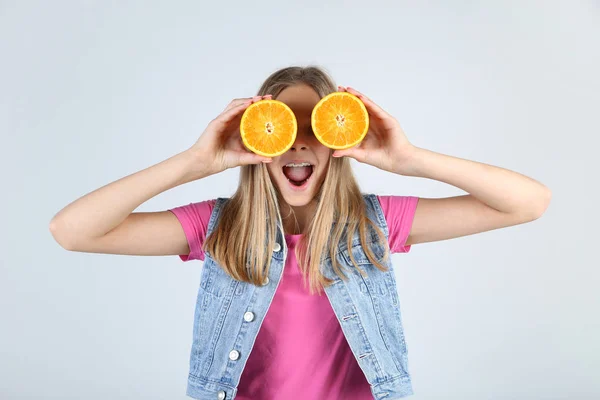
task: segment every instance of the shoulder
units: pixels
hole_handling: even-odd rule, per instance
[[[400,223],[411,223],[415,213],[419,199],[418,197],[406,195],[377,195],[376,197],[380,204],[388,225],[394,225]]]
[[[416,206],[419,198],[415,196],[403,195],[376,195],[376,199],[377,198],[384,212],[389,211],[394,211],[398,209],[398,208],[402,209],[413,206]]]
[[[181,220],[195,220],[208,221],[217,201],[217,199],[206,200],[197,202],[193,202],[188,204],[179,206],[170,209],[168,210],[172,212]]]
[[[375,196],[379,203],[387,225],[389,233],[389,242],[392,252],[397,253],[403,253],[410,251],[410,246],[405,245],[411,230],[419,199],[417,196],[403,195],[377,195]]]
[[[183,208],[192,209],[213,208],[217,201],[217,199],[211,199],[209,200],[205,200],[196,202],[192,202],[187,204],[178,206],[171,209]]]
[[[412,210],[414,212],[418,203],[419,197],[407,195],[386,195],[372,194],[363,194],[365,201],[375,203],[381,207],[381,209],[386,217],[394,215],[403,214]]]

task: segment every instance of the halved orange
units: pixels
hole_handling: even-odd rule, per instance
[[[361,142],[367,133],[369,126],[369,116],[366,108],[363,102],[356,96],[347,92],[334,92],[321,99],[313,109],[311,117],[311,122],[312,128],[317,139],[324,145],[333,149],[346,149],[354,146]]]
[[[292,110],[284,103],[280,101],[267,99],[256,102],[247,107],[242,116],[240,124],[241,137],[244,144],[249,150],[257,154],[268,157],[274,157],[282,154],[291,148],[296,138],[297,130],[297,120]]]

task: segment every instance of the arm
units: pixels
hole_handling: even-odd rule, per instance
[[[539,218],[545,211],[549,204],[551,196],[550,190],[542,184],[521,174],[502,168],[437,153],[416,147],[409,142],[397,120],[361,93],[351,88],[338,87],[340,90],[347,91],[359,97],[365,105],[369,113],[370,120],[369,131],[363,141],[355,148],[334,151],[333,157],[348,156],[390,172],[402,175],[429,178],[450,184],[466,191],[468,195],[434,199],[423,198],[419,199],[407,245],[449,239],[528,222]]]
[[[454,238],[533,221],[541,216],[548,206],[551,198],[551,192],[546,186],[528,177],[506,169],[437,153],[425,149],[413,148],[412,155],[404,160],[396,161],[398,168],[396,172],[403,175],[427,178],[447,183],[466,191],[468,195],[436,199],[421,198],[418,203],[411,231],[406,244],[413,244],[436,241]]]
[[[211,175],[236,166],[270,161],[270,159],[249,152],[243,147],[238,128],[242,112],[252,103],[268,96],[256,96],[252,98],[237,99],[231,102],[223,112],[211,122],[196,143],[189,149],[157,164],[104,186],[76,200],[61,210],[52,218],[49,228],[56,241],[64,248],[71,251],[137,255],[180,255],[189,253],[188,243],[182,227],[176,216],[169,211],[151,212],[132,212],[140,205],[156,195],[176,186]]]
[[[171,188],[190,181],[208,176],[208,171],[198,171],[197,175],[190,174],[193,165],[203,165],[194,152],[187,150],[160,163],[106,185],[76,200],[58,212],[50,222],[50,230],[54,238],[63,248],[73,251],[101,253],[141,255],[150,255],[185,254],[189,252],[186,239],[178,219],[169,211],[133,213],[134,209],[151,198]]]

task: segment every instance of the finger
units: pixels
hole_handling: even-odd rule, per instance
[[[356,95],[365,105],[370,114],[374,115],[380,118],[389,118],[390,115],[365,95],[350,87],[346,87],[347,91],[352,94]]]
[[[346,90],[347,89],[342,86],[339,86],[338,84],[338,91],[341,92],[345,92]]]
[[[241,114],[252,102],[251,100],[248,100],[235,106],[221,113],[214,121],[220,124],[224,124],[228,123]]]
[[[362,161],[364,158],[364,149],[362,149],[358,147],[352,147],[352,148],[341,150],[335,150],[332,155],[332,156],[337,158],[342,157],[349,157],[357,160],[358,161]]]
[[[253,102],[258,101],[262,99],[262,96],[254,96],[252,97],[244,98],[240,98],[232,100],[224,110],[224,112],[229,110],[239,105],[249,101]]]
[[[225,108],[223,111],[223,112],[227,111],[232,108],[237,106],[237,105],[241,104],[246,101],[248,101],[252,98],[236,98],[238,99],[233,99]]]
[[[240,165],[259,164],[264,163],[268,163],[273,162],[271,158],[252,153],[248,151],[249,152],[242,153],[239,158],[239,161]]]

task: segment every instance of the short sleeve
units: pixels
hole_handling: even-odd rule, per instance
[[[188,255],[179,255],[182,261],[199,260],[204,261],[204,254],[202,247],[207,233],[209,220],[216,201],[217,200],[209,200],[201,202],[193,203],[174,208],[168,210],[176,216],[181,224],[189,245],[190,251]]]
[[[382,208],[388,227],[389,234],[388,241],[392,253],[406,253],[410,251],[411,246],[405,244],[411,231],[415,213],[419,198],[412,196],[377,196]]]

